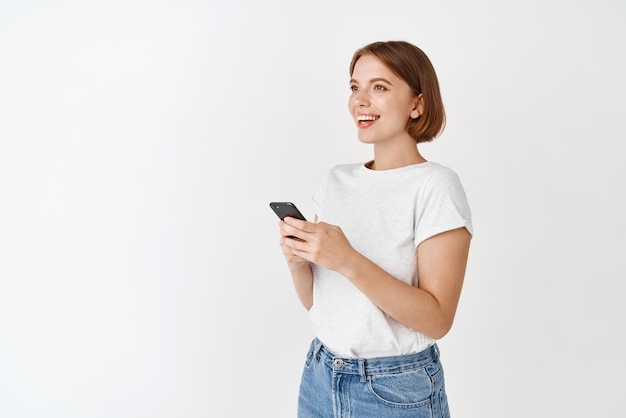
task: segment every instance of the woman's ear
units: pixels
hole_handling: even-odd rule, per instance
[[[423,96],[421,93],[417,96],[416,96],[413,102],[413,108],[410,115],[412,119],[416,119],[420,117],[423,113],[424,109],[424,103]]]

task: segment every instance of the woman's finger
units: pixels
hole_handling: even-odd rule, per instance
[[[306,221],[291,217],[285,217],[283,221],[287,224],[296,228],[299,230],[307,232],[314,232],[316,227],[316,224]]]
[[[280,232],[282,236],[289,237],[296,237],[306,241],[308,233],[305,231],[289,224],[285,222],[281,222],[280,227]]]

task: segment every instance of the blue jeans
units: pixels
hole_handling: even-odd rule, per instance
[[[298,418],[365,418],[369,417],[376,418],[414,417],[419,418],[450,418],[444,383],[443,369],[439,359],[439,352],[436,344],[416,354],[368,359],[347,359],[337,357],[331,352],[316,338],[309,349],[301,381],[298,405]]]

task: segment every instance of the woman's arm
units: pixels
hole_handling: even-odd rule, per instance
[[[452,326],[460,295],[469,251],[470,235],[464,227],[442,233],[426,240],[417,247],[418,287],[411,286],[393,277],[371,261],[355,251],[350,260],[340,272],[345,276],[384,312],[402,324],[419,331],[435,339],[439,339],[446,335]]]
[[[288,244],[291,239],[287,237],[281,227],[281,237],[280,241],[281,249],[286,259],[288,267],[290,271],[296,293],[301,302],[308,311],[313,306],[313,276],[310,264],[307,260],[296,255]],[[279,227],[284,223],[279,221]]]
[[[311,268],[308,262],[294,263],[288,262],[288,266],[291,274],[295,290],[301,302],[306,309],[306,310],[310,310],[313,304],[313,276]]]
[[[301,258],[338,272],[346,277],[384,312],[402,324],[419,331],[435,339],[440,339],[450,330],[458,303],[463,282],[470,244],[470,235],[464,227],[439,234],[426,240],[419,245],[416,252],[418,263],[418,288],[403,282],[388,273],[352,248],[339,227],[323,223],[313,224],[302,221],[290,219],[282,228],[284,233],[298,235],[303,241],[292,240],[286,243],[294,254]]]

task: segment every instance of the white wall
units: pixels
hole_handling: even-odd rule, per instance
[[[424,48],[439,73],[448,115],[446,133],[421,149],[428,158],[452,167],[460,174],[472,206],[476,231],[463,294],[453,332],[440,341],[453,417],[556,417],[616,416],[621,410],[621,377],[626,373],[623,293],[625,216],[623,147],[626,131],[623,115],[626,89],[623,47],[625,4],[615,1],[337,2],[241,1],[1,1],[0,7],[0,417],[294,417],[300,368],[312,333],[307,315],[297,301],[277,244],[276,218],[267,205],[270,200],[293,200],[311,217],[310,196],[322,171],[337,163],[367,160],[372,150],[358,142],[346,109],[349,58],[355,49],[374,40],[405,39]]]

